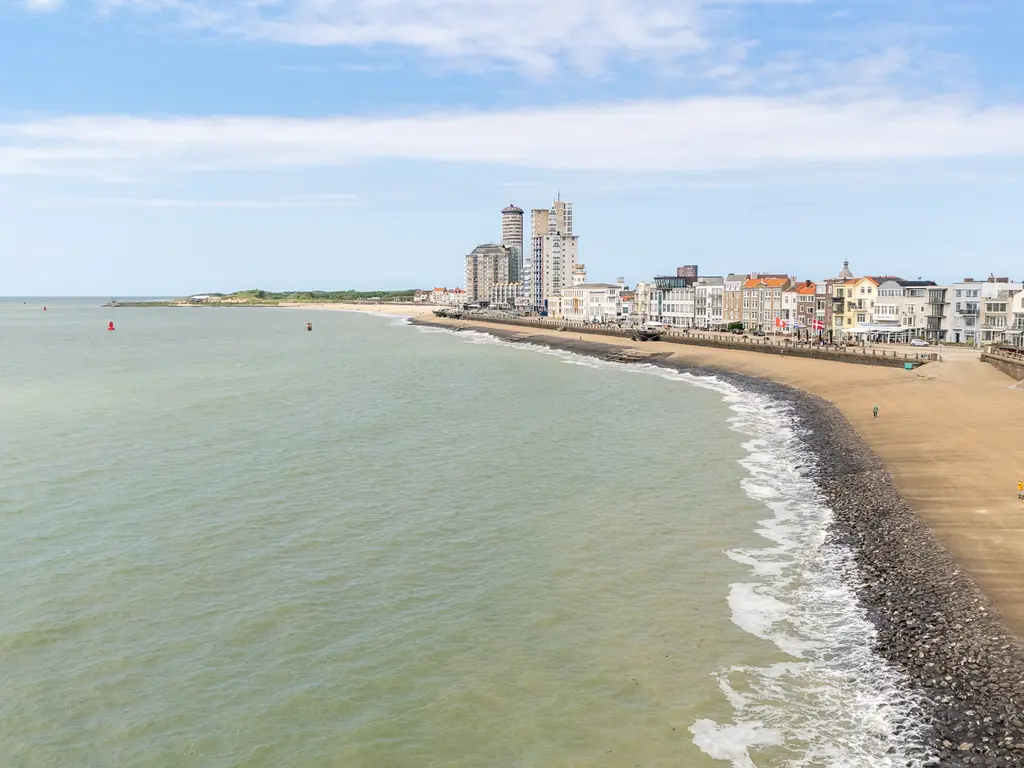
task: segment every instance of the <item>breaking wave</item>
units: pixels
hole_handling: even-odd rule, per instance
[[[596,368],[613,368],[666,378],[717,392],[732,411],[729,426],[744,437],[744,493],[764,506],[766,514],[756,531],[766,542],[766,547],[730,549],[723,554],[749,569],[749,579],[731,585],[727,600],[734,625],[776,647],[782,660],[767,666],[726,666],[713,672],[723,696],[733,708],[733,718],[727,722],[699,718],[690,727],[693,743],[707,755],[741,768],[825,766],[840,768],[915,768],[934,764],[922,739],[926,728],[921,703],[900,672],[873,651],[877,633],[855,595],[859,577],[852,551],[828,537],[833,517],[808,470],[817,461],[801,439],[804,431],[794,407],[785,401],[711,376],[699,376],[650,365],[609,362],[571,352],[521,343],[512,344],[478,331],[459,331],[458,336],[471,343],[507,345],[560,357],[566,363]],[[453,333],[449,330],[416,326],[422,332]]]

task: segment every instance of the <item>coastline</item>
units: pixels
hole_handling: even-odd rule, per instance
[[[804,440],[816,460],[807,470],[833,512],[832,538],[852,551],[859,570],[858,595],[877,631],[876,652],[903,672],[913,689],[926,703],[923,719],[927,729],[926,745],[942,766],[1007,766],[1024,764],[1024,646],[1000,611],[965,568],[960,567],[940,536],[903,496],[885,463],[840,405],[768,371],[752,372],[758,361],[695,360],[708,350],[666,350],[662,344],[636,344],[614,337],[582,336],[487,323],[413,319],[414,324],[454,330],[472,330],[507,339],[624,363],[622,347],[634,347],[649,357],[632,360],[696,375],[713,375],[748,391],[762,392],[792,404],[805,431]],[[788,360],[785,365],[841,367],[828,373],[840,377],[855,366],[819,361]],[[870,396],[899,386],[878,379]],[[765,357],[754,353],[711,350],[719,355]],[[923,382],[948,382],[948,378],[915,376]],[[881,373],[908,381],[902,372],[883,369]],[[853,388],[865,388],[865,381],[854,381]]]

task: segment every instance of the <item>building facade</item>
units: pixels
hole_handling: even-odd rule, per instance
[[[726,325],[743,322],[743,285],[750,275],[744,274],[729,274],[724,278],[723,301],[723,321]]]
[[[501,244],[512,251],[509,267],[509,282],[520,282],[523,276],[524,266],[524,210],[510,203],[502,212],[502,233]]]
[[[792,286],[793,280],[786,276],[755,276],[746,280],[743,286],[743,323],[745,329],[752,330],[774,331],[781,329],[782,311],[782,293]]]
[[[618,284],[596,283],[585,283],[566,288],[558,300],[562,319],[573,322],[594,322],[603,323],[619,321],[627,315],[623,303],[623,295],[627,292],[624,282]]]
[[[465,289],[469,303],[482,302],[489,302],[495,285],[501,283],[510,283],[509,274],[513,252],[501,244],[485,244],[477,247],[465,257]]]
[[[676,277],[682,277],[696,279],[699,277],[698,272],[698,265],[684,265],[686,266],[677,267],[676,272]]]
[[[490,307],[494,309],[511,310],[515,309],[519,299],[522,294],[522,287],[520,282],[500,282],[494,284],[491,289],[490,300]]]
[[[1020,347],[1024,347],[1024,289],[1013,294],[1007,302],[1007,329],[1003,339],[1003,344],[1011,344]]]
[[[563,290],[573,285],[574,269],[579,262],[578,239],[573,233],[573,215],[571,203],[557,200],[550,209],[534,209],[531,213],[531,244],[529,256],[524,266],[524,288],[528,302],[535,309],[544,311],[546,299],[561,295]]]
[[[702,278],[698,277],[696,283],[693,287],[694,293],[694,322],[693,327],[706,330],[721,330],[725,327],[724,314],[724,295],[725,281],[723,277],[710,276]]]

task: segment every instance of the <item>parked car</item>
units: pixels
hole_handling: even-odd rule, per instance
[[[763,330],[757,329],[752,332],[752,335],[761,337],[766,336],[766,334]]]
[[[926,347],[930,346],[928,341],[921,339],[915,339],[910,340],[910,345],[916,347]]]
[[[735,328],[733,328],[730,332],[734,335],[741,335],[744,333],[743,329]]]

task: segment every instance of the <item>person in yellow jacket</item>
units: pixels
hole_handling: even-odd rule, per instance
[[[1018,499],[1024,499],[1024,480],[1020,480],[1018,483]]]

